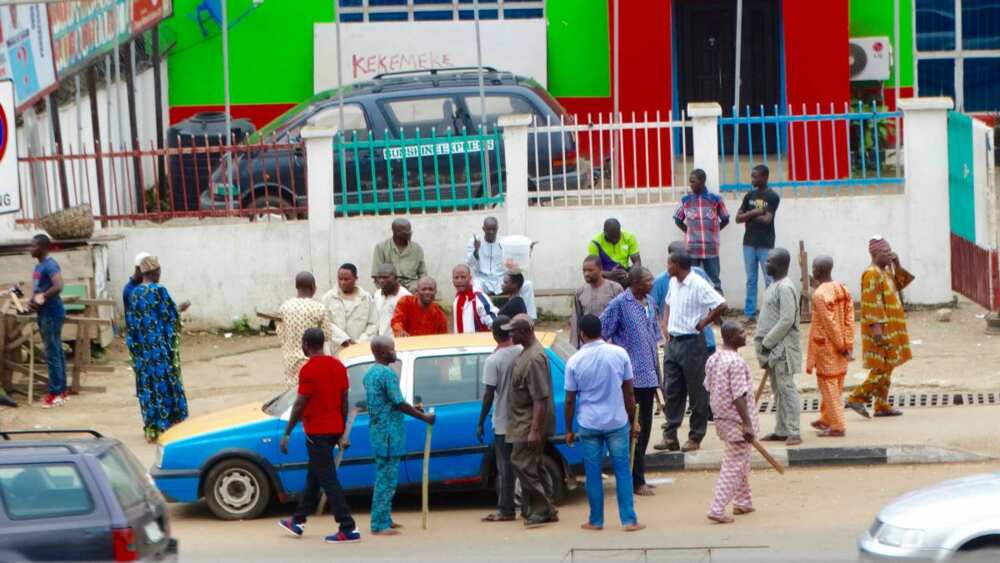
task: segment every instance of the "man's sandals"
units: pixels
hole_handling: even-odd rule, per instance
[[[482,522],[503,522],[512,521],[516,520],[516,515],[504,515],[497,512],[489,514],[481,519]]]

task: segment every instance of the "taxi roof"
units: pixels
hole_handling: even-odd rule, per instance
[[[395,343],[397,353],[421,350],[434,350],[450,348],[465,348],[489,346],[495,345],[495,341],[490,331],[466,334],[448,334],[412,337],[396,338]],[[362,342],[343,349],[337,354],[338,358],[344,361],[371,354],[370,343]],[[536,332],[536,336],[543,346],[550,347],[556,339],[557,334],[553,332]]]

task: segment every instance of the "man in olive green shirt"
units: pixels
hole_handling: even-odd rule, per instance
[[[624,287],[628,288],[628,271],[632,266],[642,266],[637,239],[633,234],[622,230],[620,223],[617,219],[609,218],[604,223],[603,231],[595,237],[588,245],[588,255],[599,256],[604,277],[620,284]]]
[[[527,314],[518,314],[501,329],[510,331],[513,343],[524,347],[514,363],[508,393],[508,415],[506,441],[512,444],[511,463],[514,474],[520,481],[522,490],[522,514],[526,516],[525,525],[531,527],[558,521],[557,512],[550,494],[544,483],[544,446],[555,431],[555,415],[551,375],[545,350],[534,334],[533,322]]]
[[[400,283],[415,295],[419,279],[427,274],[423,251],[420,245],[412,240],[412,228],[409,220],[398,218],[392,222],[392,237],[376,245],[374,249],[372,264],[373,274],[378,271],[379,265],[390,264],[394,266]]]

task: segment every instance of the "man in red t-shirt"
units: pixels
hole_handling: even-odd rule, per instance
[[[334,446],[347,447],[347,438],[344,434],[348,403],[349,382],[346,368],[337,358],[323,354],[324,334],[318,327],[305,330],[302,341],[303,351],[308,360],[300,370],[297,397],[280,444],[280,451],[287,456],[289,436],[300,420],[303,424],[309,461],[306,484],[297,509],[290,520],[280,520],[279,525],[294,536],[301,537],[307,516],[317,511],[321,490],[326,492],[328,504],[339,526],[339,533],[325,537],[326,543],[353,543],[361,540],[340,485],[333,460]]]

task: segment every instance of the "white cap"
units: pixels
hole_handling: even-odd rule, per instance
[[[151,256],[151,254],[147,252],[143,251],[138,253],[135,258],[135,265],[136,267],[140,267],[142,261],[146,258]]]

